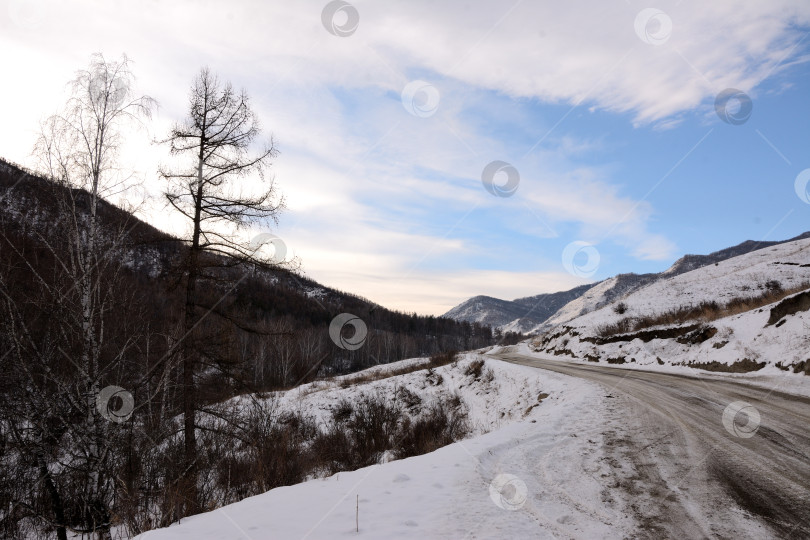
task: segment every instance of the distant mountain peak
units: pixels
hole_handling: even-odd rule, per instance
[[[631,272],[618,274],[610,279],[595,283],[583,285],[570,290],[525,297],[509,301],[484,295],[475,296],[450,309],[444,316],[461,321],[476,322],[504,330],[519,331],[525,333],[537,331],[552,325],[561,323],[608,304],[662,279],[672,277],[754,251],[789,242],[810,238],[810,231],[787,240],[777,241],[761,241],[747,240],[737,245],[719,250],[706,255],[687,254],[678,259],[671,267],[660,273],[637,274]]]

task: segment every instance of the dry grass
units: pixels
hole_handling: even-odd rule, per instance
[[[459,354],[455,351],[447,351],[449,352],[438,353],[432,356],[427,360],[385,370],[383,369],[371,371],[363,372],[353,376],[347,376],[339,380],[339,384],[341,388],[347,388],[355,385],[364,384],[414,372],[439,367],[450,364],[457,361]]]
[[[314,418],[296,412],[279,415],[258,407],[239,420],[241,443],[235,445],[215,432],[207,432],[201,441],[201,457],[207,465],[204,486],[205,507],[213,509],[277,487],[299,483],[307,479],[376,464],[387,454],[396,459],[427,453],[465,437],[470,431],[467,406],[458,394],[441,392],[429,404],[415,403],[419,396],[398,394],[394,398],[380,393],[363,393],[351,400],[345,399],[335,405],[329,418],[319,425]],[[176,448],[170,448],[169,456],[180,455]]]
[[[469,364],[465,369],[464,374],[467,376],[471,376],[475,379],[477,379],[481,376],[482,372],[485,362],[483,359],[477,359]]]
[[[704,301],[696,305],[682,306],[657,314],[641,317],[626,317],[612,324],[607,324],[597,327],[596,332],[598,336],[604,338],[654,327],[680,324],[698,321],[708,322],[757,309],[782,299],[795,293],[810,289],[810,282],[806,281],[795,287],[788,289],[783,289],[777,281],[768,281],[764,286],[764,291],[759,295],[747,297],[737,297],[723,304],[716,301]]]

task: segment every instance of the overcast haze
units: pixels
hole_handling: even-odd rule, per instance
[[[154,199],[140,216],[169,231],[180,225],[163,206],[156,169],[166,150],[148,144],[184,115],[191,79],[204,64],[250,94],[266,132],[274,134],[281,152],[272,169],[289,206],[278,225],[244,233],[275,232],[301,261],[306,274],[326,285],[356,293],[394,309],[439,314],[476,293],[511,298],[564,289],[623,272],[661,271],[682,254],[713,251],[747,239],[783,239],[809,229],[810,206],[795,180],[810,164],[809,1],[644,3],[631,1],[521,2],[353,2],[324,21],[325,1],[285,2],[55,2],[11,0],[3,3],[0,66],[4,75],[0,156],[28,165],[39,121],[65,101],[65,83],[98,51],[113,60],[125,52],[133,61],[139,91],[156,98],[161,106],[147,133],[134,133],[122,159],[138,170]],[[514,192],[504,192],[505,172],[497,176],[491,194],[482,183],[482,171],[493,161],[504,161],[516,170]],[[717,113],[715,101],[728,88],[742,92]]]

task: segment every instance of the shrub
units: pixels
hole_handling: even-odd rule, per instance
[[[478,379],[481,375],[485,362],[483,359],[476,359],[468,364],[464,371],[464,375],[473,377],[474,379]]]
[[[374,393],[362,394],[352,400],[342,399],[335,403],[324,425],[318,426],[313,418],[299,413],[281,412],[270,400],[254,401],[252,405],[214,408],[201,417],[200,452],[200,497],[203,509],[213,509],[280,486],[296,484],[312,477],[346,471],[377,463],[385,453],[401,458],[430,452],[466,436],[470,431],[467,408],[459,394],[440,393],[417,417],[413,415],[423,404],[423,398],[407,387],[399,387],[391,401],[386,394]],[[137,508],[121,518],[139,530],[160,526],[167,526],[178,518],[183,499],[182,487],[169,481],[182,467],[182,442],[179,437],[171,436],[161,445],[151,445],[148,452],[136,453],[138,459],[132,466],[141,469],[152,469],[148,485],[137,484],[135,489],[147,490],[153,509],[144,519],[137,515]]]
[[[355,407],[352,415],[346,423],[346,427],[351,435],[358,462],[361,466],[375,464],[381,454],[392,447],[402,413],[389,404],[381,394],[363,395]]]
[[[612,324],[607,324],[601,325],[596,328],[596,332],[599,337],[607,337],[632,331],[636,324],[636,319],[628,317],[620,320]]]
[[[435,450],[466,436],[470,430],[466,406],[458,394],[442,394],[418,418],[412,418],[402,409],[391,405],[379,394],[361,396],[348,419],[337,421],[335,411],[344,411],[343,406],[333,409],[331,423],[311,441],[308,456],[311,470],[332,474],[339,471],[350,470],[376,463],[385,452],[390,451],[398,458],[414,456]],[[399,406],[407,405],[407,401],[421,403],[421,398],[406,388],[400,388],[397,392]]]
[[[313,440],[310,449],[314,469],[330,474],[359,467],[351,438],[347,431],[337,424],[333,423]]]
[[[395,394],[397,400],[405,406],[409,410],[417,409],[422,403],[422,398],[410,390],[406,387],[403,386],[398,388]]]
[[[313,420],[299,414],[287,413],[277,418],[270,416],[261,417],[255,414],[247,429],[248,453],[253,477],[258,481],[260,492],[266,491],[275,487],[296,484],[304,480],[309,471],[309,465],[305,450],[305,444],[319,432]]]
[[[457,361],[458,352],[453,350],[451,351],[437,353],[431,356],[429,360],[430,367],[438,367],[450,364]]]
[[[780,282],[776,280],[770,280],[765,283],[765,288],[770,291],[778,292],[783,290],[783,288]]]
[[[433,368],[429,368],[425,375],[426,381],[430,384],[434,386],[438,386],[442,384],[444,380],[442,375],[435,372]]]
[[[341,424],[347,422],[354,412],[354,406],[347,398],[343,398],[334,407],[331,412],[334,423]]]
[[[462,409],[465,405],[463,400],[459,394],[453,393],[447,398],[446,402],[448,406],[452,409]]]
[[[614,306],[613,311],[616,313],[621,315],[627,312],[628,308],[625,302],[620,302]]]
[[[470,432],[466,410],[460,406],[453,406],[453,403],[460,403],[460,399],[457,395],[446,402],[439,401],[431,406],[428,410],[415,420],[405,419],[401,427],[398,447],[395,452],[398,458],[402,458],[424,454],[435,450],[462,438]]]

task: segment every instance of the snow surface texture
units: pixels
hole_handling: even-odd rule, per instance
[[[780,302],[705,323],[718,331],[712,337],[697,343],[681,343],[675,337],[650,339],[646,342],[639,338],[600,344],[592,342],[599,334],[599,328],[627,317],[641,317],[658,314],[686,306],[695,306],[705,301],[715,301],[722,305],[736,298],[758,296],[766,290],[768,281],[776,281],[786,290],[810,282],[810,240],[799,240],[755,251],[654,283],[635,291],[613,303],[568,320],[568,316],[595,302],[600,288],[609,286],[610,279],[599,285],[561,310],[552,320],[559,323],[545,337],[534,341],[537,351],[557,355],[561,359],[590,359],[605,364],[610,358],[615,362],[626,362],[623,367],[641,366],[658,367],[714,362],[730,365],[746,359],[766,366],[757,375],[793,374],[793,368],[783,372],[777,365],[790,369],[810,358],[810,311],[800,311],[786,316],[776,324],[768,324],[772,308]],[[619,301],[626,305],[625,313],[617,313],[614,309]],[[701,322],[691,321],[678,326]],[[670,327],[654,327],[663,330]]]
[[[313,418],[320,424],[326,422],[339,402],[345,399],[355,403],[361,395],[381,395],[393,400],[401,387],[405,388],[419,397],[424,408],[442,396],[447,397],[455,393],[462,397],[467,408],[473,434],[480,434],[500,427],[512,421],[522,419],[526,409],[537,403],[537,395],[544,391],[539,378],[526,379],[523,375],[506,369],[494,374],[492,380],[488,380],[486,373],[477,379],[464,373],[466,367],[481,355],[473,353],[460,354],[458,363],[432,369],[423,369],[402,375],[388,376],[388,372],[408,366],[425,365],[428,358],[417,358],[376,366],[360,372],[305,384],[288,391],[274,393],[272,407],[280,412],[294,412]],[[370,378],[385,377],[380,379],[344,387],[344,382],[366,377]],[[487,362],[483,368],[485,373],[492,362]],[[249,399],[243,396],[234,401]]]
[[[437,368],[448,387],[457,390],[469,405],[471,420],[478,430],[497,429],[453,444],[426,455],[394,461],[270,491],[214,511],[182,520],[180,524],[142,534],[140,540],[216,539],[221,540],[369,538],[597,538],[629,536],[636,526],[624,510],[627,500],[604,500],[602,483],[611,472],[602,453],[603,391],[596,385],[581,380],[489,359],[485,364],[495,375],[489,386],[471,383],[460,368],[474,357],[468,356],[460,366]],[[411,391],[435,392],[435,386],[421,386],[426,374],[422,371],[348,388],[315,384],[288,392],[282,402],[323,417],[335,400],[365,391],[394,392],[398,386],[407,384]],[[354,529],[359,496],[359,533]],[[539,392],[550,394],[539,403]]]

